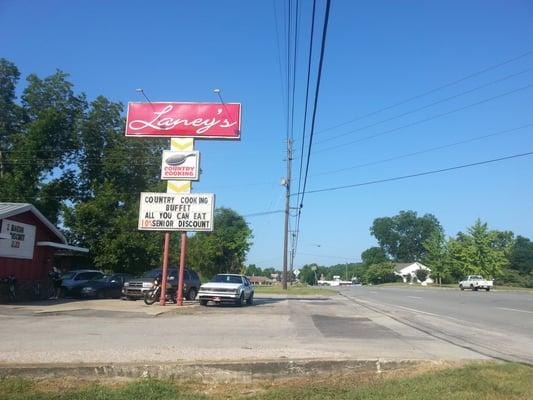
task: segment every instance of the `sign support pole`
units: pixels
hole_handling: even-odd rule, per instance
[[[166,303],[166,290],[168,270],[169,247],[170,237],[170,233],[165,231],[164,240],[164,250],[163,259],[162,274],[162,278],[160,284],[161,284],[160,301],[160,305],[164,306]]]
[[[183,280],[184,276],[186,245],[186,232],[182,232],[181,237],[180,266],[179,272],[177,294],[176,292],[177,300],[177,306],[183,306],[183,288],[184,284]],[[167,181],[167,193],[190,193],[192,188],[192,181]],[[178,151],[194,151],[194,139],[190,138],[171,138],[171,150]]]
[[[183,306],[183,283],[185,264],[186,249],[186,245],[187,237],[186,232],[181,232],[181,245],[180,262],[179,277],[179,281],[177,297],[177,306]]]

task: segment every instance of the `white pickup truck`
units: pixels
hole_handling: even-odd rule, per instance
[[[483,279],[483,277],[479,275],[468,275],[467,278],[459,283],[459,287],[462,291],[466,288],[476,291],[479,289],[484,289],[489,292],[493,285],[493,281]]]

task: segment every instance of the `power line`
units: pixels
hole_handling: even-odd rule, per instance
[[[274,214],[284,213],[284,210],[276,210],[274,211],[270,211],[260,212],[249,214],[243,215],[244,218],[252,217],[263,216]]]
[[[416,95],[407,98],[400,101],[376,110],[339,124],[328,128],[322,129],[321,133],[326,131],[335,129],[357,121],[380,113],[407,103],[420,98],[424,97],[441,90],[455,85],[462,82],[503,66],[533,54],[533,50],[530,50],[517,56],[503,61],[467,75],[437,87]]]
[[[318,67],[317,83],[316,84],[314,101],[309,142],[307,158],[304,179],[303,189],[301,195],[301,202],[300,207],[302,207],[306,190],[311,154],[312,149],[315,125],[316,117],[317,106],[318,102],[321,79],[327,32],[329,17],[330,5],[331,1],[327,0],[324,21],[321,46],[320,57]]]
[[[281,85],[281,94],[282,102],[285,103],[285,99],[283,95],[284,91],[285,82],[284,81],[282,69],[281,54],[280,40],[279,38],[280,34],[279,33],[278,18],[277,13],[276,0],[273,0],[274,15],[274,19],[276,31],[276,38],[278,62]],[[285,108],[285,104],[283,104],[283,108]]]
[[[400,180],[445,172],[481,165],[498,162],[511,159],[533,155],[533,151],[522,153],[483,161],[455,166],[436,170],[432,170],[423,172],[400,176],[365,182],[334,187],[312,190],[306,192],[308,193],[315,193],[333,191],[351,188],[376,184]]]
[[[476,106],[522,91],[526,90],[533,87],[533,83],[528,85],[481,100],[452,110],[434,115],[430,117],[415,121],[411,123],[387,130],[351,141],[341,144],[314,151],[317,153],[329,151],[337,148],[346,146],[392,133],[406,128],[414,126],[461,111]]]
[[[402,113],[353,130],[318,141],[317,144],[337,139],[344,136],[370,128],[381,124],[387,122],[403,117],[448,101],[465,95],[498,83],[515,77],[531,71],[533,67],[530,67],[526,69],[503,77],[498,79],[476,87],[428,104]]]
[[[530,123],[517,127],[496,132],[491,134],[483,135],[460,141],[443,145],[432,147],[418,151],[395,156],[375,161],[356,165],[349,167],[324,172],[312,175],[315,176],[324,175],[336,173],[353,169],[361,168],[400,159],[431,152],[443,149],[484,139],[507,133],[511,133],[533,126],[533,123]]]
[[[323,63],[329,18],[330,6],[330,0],[327,0],[324,18],[319,62],[318,67],[317,80],[315,90],[315,95],[313,104],[313,108],[309,141],[307,157],[303,183],[303,189],[300,196],[298,193],[299,205],[298,203],[299,210],[297,216],[297,225],[293,251],[295,257],[296,248],[299,234],[301,215],[303,206],[307,183],[313,141],[317,109],[320,87],[322,73]],[[306,103],[307,105],[307,98]]]
[[[295,98],[296,76],[297,55],[298,41],[298,30],[299,8],[299,0],[296,0],[295,30],[294,35],[294,41],[293,64],[292,87],[292,96],[291,119],[291,131],[290,135],[292,141],[294,137],[294,114]]]
[[[303,122],[302,139],[301,147],[298,186],[298,193],[300,193],[303,174],[303,158],[305,146],[305,142],[307,127],[307,117],[309,98],[310,78],[312,54],[313,52],[314,31],[316,8],[316,0],[313,0],[313,4],[311,20],[311,27],[308,56],[307,77],[306,87],[305,102]],[[299,234],[301,210],[301,206],[300,196],[299,194],[297,199],[298,213],[296,227],[296,235],[293,241],[293,255],[297,248]]]

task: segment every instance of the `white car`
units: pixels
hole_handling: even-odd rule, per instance
[[[484,289],[489,292],[493,285],[493,281],[489,280],[485,280],[482,276],[478,275],[468,275],[467,278],[459,283],[459,287],[462,291],[466,288],[476,291],[479,289]]]
[[[245,303],[249,305],[253,305],[254,287],[246,276],[235,274],[219,274],[215,276],[211,282],[201,285],[198,294],[200,305],[205,306],[210,301],[217,303],[232,303],[241,306]]]

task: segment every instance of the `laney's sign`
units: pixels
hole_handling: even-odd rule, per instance
[[[204,138],[215,139],[240,139],[241,104],[235,103],[179,103],[173,102],[133,103],[129,102],[126,128],[126,136],[173,137],[187,137],[200,139]]]
[[[214,194],[171,193],[156,193],[142,192],[140,199],[140,208],[138,225],[138,229],[142,230],[165,231],[213,231],[214,205]]]

